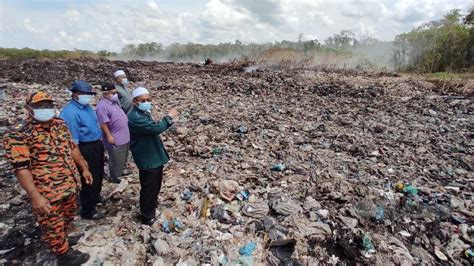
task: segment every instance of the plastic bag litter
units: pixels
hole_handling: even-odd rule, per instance
[[[288,216],[289,215],[293,215],[299,213],[303,211],[302,207],[296,201],[289,199],[287,200],[281,200],[273,203],[271,206],[274,211],[279,214]]]
[[[239,249],[239,254],[243,256],[251,256],[256,248],[257,247],[256,243],[252,242],[249,242],[244,246]]]
[[[262,218],[266,216],[269,212],[269,207],[267,203],[263,201],[259,201],[261,202],[249,203],[245,204],[242,208],[241,210],[244,215],[255,218]]]

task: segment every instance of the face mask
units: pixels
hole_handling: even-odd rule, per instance
[[[129,84],[128,83],[128,79],[127,78],[123,78],[122,80],[122,84],[125,85]]]
[[[78,98],[78,102],[83,105],[86,105],[90,103],[92,99],[92,95],[79,95]]]
[[[112,95],[110,99],[112,102],[118,102],[119,98],[118,99],[118,94],[117,93],[113,95]]]
[[[138,109],[142,110],[143,111],[150,111],[152,107],[151,102],[140,102],[138,105]]]
[[[34,114],[33,116],[37,121],[44,122],[51,120],[55,115],[55,109],[35,109],[33,110]]]

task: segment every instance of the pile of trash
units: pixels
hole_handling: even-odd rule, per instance
[[[119,185],[104,181],[104,202],[99,208],[107,213],[107,218],[97,222],[78,219],[75,223],[85,233],[76,248],[91,255],[90,264],[217,265],[293,265],[338,264],[473,264],[473,192],[474,187],[472,117],[474,105],[468,95],[439,95],[431,84],[405,76],[350,74],[301,70],[278,70],[256,67],[249,70],[235,64],[207,65],[129,61],[83,60],[50,60],[0,61],[0,85],[5,86],[0,117],[1,132],[24,117],[24,95],[38,87],[53,94],[61,107],[70,97],[64,88],[73,80],[83,78],[96,85],[109,79],[114,70],[123,67],[135,83],[150,87],[154,101],[153,116],[160,117],[173,106],[182,111],[174,126],[162,137],[173,160],[166,167],[157,215],[157,222],[151,226],[141,225],[137,219],[139,190],[138,171],[124,177]],[[0,182],[0,263],[25,263],[48,264],[52,259],[41,242],[31,214],[29,200],[11,173],[6,170]]]

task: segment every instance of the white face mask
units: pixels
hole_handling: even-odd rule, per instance
[[[127,78],[122,78],[122,81],[121,81],[124,86],[128,84],[129,82]]]
[[[83,105],[87,105],[91,102],[92,98],[92,95],[87,95],[88,94],[84,95],[79,95],[78,98],[78,102]]]
[[[118,102],[119,100],[118,94],[116,93],[114,94],[110,97],[110,100],[114,102]]]
[[[143,111],[148,112],[152,109],[152,105],[151,102],[141,102],[138,104],[138,108]]]
[[[55,109],[34,109],[33,112],[34,113],[33,116],[35,120],[42,122],[46,122],[52,119],[55,115],[56,114]]]

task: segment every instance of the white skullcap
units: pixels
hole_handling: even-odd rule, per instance
[[[149,92],[146,88],[142,87],[139,87],[135,88],[132,92],[132,97],[135,98],[145,94],[149,94]]]
[[[126,75],[124,71],[122,70],[118,70],[114,72],[114,77],[116,78],[123,75],[124,77]]]

